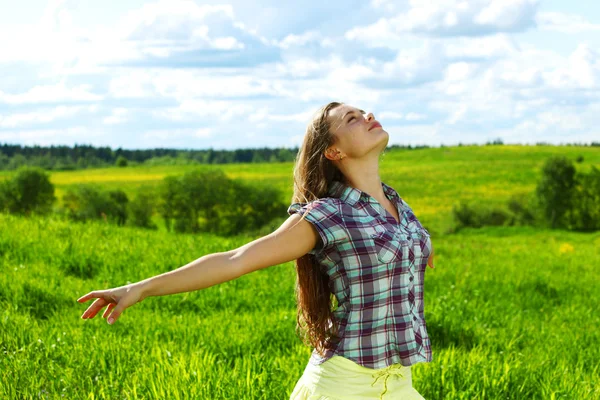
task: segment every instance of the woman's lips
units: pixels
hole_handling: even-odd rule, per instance
[[[376,123],[368,130],[370,130],[374,129],[378,127],[380,128],[382,127],[381,124],[377,123]]]

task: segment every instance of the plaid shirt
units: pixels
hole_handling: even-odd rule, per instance
[[[322,240],[308,253],[314,255],[330,279],[330,290],[337,297],[338,307],[333,314],[338,322],[340,339],[335,347],[321,356],[314,348],[309,361],[317,366],[335,355],[342,356],[368,368],[378,369],[397,363],[408,366],[421,362],[432,362],[432,354],[424,316],[423,290],[425,269],[431,250],[430,234],[420,223],[410,207],[393,188],[382,182],[382,188],[387,198],[395,205],[400,217],[400,223],[376,200],[367,193],[333,180],[328,192],[331,197],[320,198],[309,203],[292,203],[287,210],[289,215],[307,212],[305,219],[314,225]]]

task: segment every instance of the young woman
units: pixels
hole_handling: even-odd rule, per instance
[[[305,369],[291,395],[291,400],[394,399],[424,399],[412,386],[411,365],[433,360],[424,317],[423,302],[424,273],[427,265],[433,268],[433,250],[429,234],[395,190],[381,181],[379,175],[379,157],[388,144],[389,136],[372,115],[343,103],[331,102],[319,110],[309,125],[294,168],[294,195],[287,213],[291,216],[274,232],[231,251],[206,255],[180,268],[133,284],[111,289],[92,291],[77,300],[81,302],[96,298],[81,318],[92,318],[107,305],[103,317],[113,324],[124,310],[148,297],[198,290],[231,280],[256,270],[296,260],[297,330],[314,349]]]

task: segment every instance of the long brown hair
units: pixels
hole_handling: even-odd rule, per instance
[[[296,331],[306,345],[310,345],[323,355],[326,348],[332,348],[337,340],[338,327],[334,317],[332,307],[335,297],[330,290],[329,277],[321,268],[313,254],[307,254],[294,261],[297,273],[295,291],[297,306],[297,322]],[[323,154],[328,147],[336,143],[337,137],[330,132],[331,125],[327,118],[331,110],[343,104],[339,102],[330,102],[318,110],[307,127],[304,139],[295,161],[294,172],[294,193],[292,199],[292,203],[296,202],[307,203],[320,198],[326,197],[330,184],[333,180],[344,181],[344,176],[331,160],[327,159]]]

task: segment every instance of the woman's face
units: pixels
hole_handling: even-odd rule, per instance
[[[386,148],[389,138],[389,134],[382,128],[374,117],[372,113],[365,115],[364,111],[346,104],[343,104],[330,111],[329,117],[331,133],[337,137],[337,141],[335,145],[331,146],[328,152],[334,160],[338,160],[340,156],[352,158],[361,158],[367,154],[373,153],[377,156]]]

